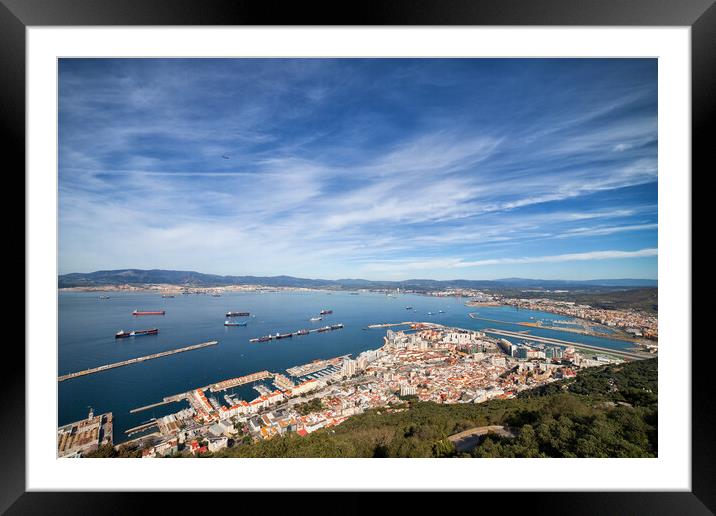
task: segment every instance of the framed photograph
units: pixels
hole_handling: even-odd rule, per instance
[[[10,73],[2,76],[3,122],[26,180],[26,336],[24,352],[7,347],[8,366],[3,431],[2,504],[9,514],[132,509],[139,491],[348,491],[357,505],[362,491],[465,491],[496,497],[515,491],[515,504],[549,503],[551,513],[585,513],[710,514],[714,507],[713,400],[706,395],[707,362],[691,342],[691,169],[706,166],[706,130],[712,125],[716,10],[708,0],[655,6],[650,2],[541,2],[371,3],[353,17],[311,8],[280,10],[240,3],[53,2],[1,0],[0,54]]]

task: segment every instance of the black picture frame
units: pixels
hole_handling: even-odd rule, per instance
[[[268,1],[227,0],[0,0],[0,126],[4,130],[5,163],[9,158],[25,169],[25,28],[33,26],[234,25],[461,25],[686,26],[691,27],[692,117],[692,164],[705,174],[714,168],[709,136],[713,132],[716,115],[716,7],[713,0],[490,0],[433,0],[363,1],[348,5],[337,2],[328,7],[315,3],[288,3],[280,6]],[[714,398],[709,394],[710,362],[699,357],[707,344],[692,347],[692,492],[479,493],[480,507],[487,507],[490,501],[508,505],[503,510],[521,509],[558,514],[712,514],[716,507],[716,455],[714,451]],[[139,497],[147,496],[137,493],[46,493],[26,492],[25,435],[25,350],[9,342],[3,348],[5,363],[14,365],[2,371],[3,403],[0,417],[0,511],[10,514],[107,512],[122,514],[138,509]],[[341,496],[341,506],[347,511],[370,510],[359,493],[349,493]],[[160,493],[165,513],[174,504],[182,508],[185,497]],[[405,504],[402,513],[425,503],[419,494]],[[270,500],[271,506],[279,500],[257,496],[256,507]],[[292,503],[301,503],[301,495],[291,495]],[[244,497],[241,510],[248,509]],[[222,497],[233,504],[236,499]]]

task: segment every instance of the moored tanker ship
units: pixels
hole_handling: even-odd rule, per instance
[[[165,311],[163,310],[147,311],[134,310],[131,314],[137,316],[142,315],[165,315]]]

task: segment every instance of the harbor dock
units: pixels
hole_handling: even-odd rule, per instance
[[[392,323],[372,324],[368,325],[367,328],[374,329],[379,328],[383,328],[401,326],[408,326],[416,323],[412,322],[402,322],[400,323]]]
[[[130,435],[148,430],[150,428],[158,426],[156,419],[152,419],[152,420],[148,422],[129,429],[125,430],[125,434]]]
[[[135,413],[165,405],[183,400],[187,398],[187,393],[181,393],[175,395],[164,397],[162,401],[148,405],[129,410],[130,413]],[[205,390],[208,387],[204,387]]]

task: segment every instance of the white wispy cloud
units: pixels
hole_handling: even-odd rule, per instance
[[[656,153],[644,147],[656,138],[656,113],[615,116],[644,97],[638,89],[582,110],[544,113],[516,122],[480,116],[480,96],[458,108],[417,108],[379,80],[363,80],[359,74],[344,74],[335,63],[283,61],[280,67],[262,62],[200,68],[197,73],[183,73],[170,63],[137,71],[126,63],[112,73],[86,76],[77,71],[63,75],[60,90],[60,258],[63,271],[130,266],[181,267],[213,272],[342,276],[359,266],[367,270],[450,270],[501,264],[554,263],[559,261],[602,260],[608,255],[570,252],[514,259],[513,245],[558,238],[561,243],[655,229],[655,199],[647,195],[593,201],[591,196],[654,184],[657,179]],[[425,87],[456,89],[462,83],[449,77],[432,79],[414,62],[385,76],[404,80],[425,80]],[[505,257],[480,259],[486,246]],[[610,251],[615,259],[632,258],[634,251]],[[380,109],[364,108],[378,98]],[[366,95],[353,105],[351,95]],[[449,258],[456,253],[476,259]],[[399,112],[386,114],[395,103]]]
[[[412,261],[380,261],[367,263],[362,267],[364,271],[379,272],[396,272],[441,269],[458,269],[497,265],[552,263],[557,263],[579,261],[590,261],[637,258],[657,256],[659,251],[655,248],[648,248],[635,251],[610,250],[542,256],[485,259],[481,260],[467,260],[460,258],[442,258],[430,260]]]

